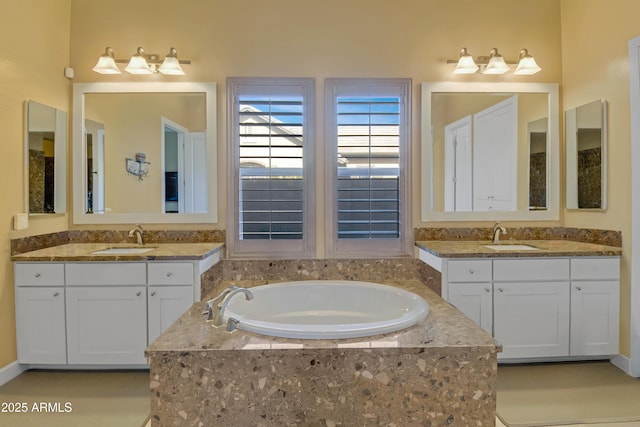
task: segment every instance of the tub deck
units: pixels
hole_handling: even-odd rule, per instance
[[[419,425],[494,426],[495,420],[498,345],[493,338],[419,281],[406,280],[401,283],[385,282],[418,293],[430,304],[430,314],[424,321],[403,331],[370,337],[338,340],[308,340],[277,338],[240,331],[229,334],[206,323],[202,314],[205,302],[197,303],[146,349],[151,369],[151,427],[166,426],[406,426]],[[241,286],[251,287],[263,283],[233,282]]]

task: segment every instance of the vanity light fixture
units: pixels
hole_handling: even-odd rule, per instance
[[[490,52],[489,56],[479,56],[475,59],[468,53],[467,48],[462,48],[460,52],[460,56],[458,60],[447,60],[447,64],[456,64],[453,74],[472,74],[478,72],[482,74],[503,74],[509,71],[512,65],[519,64],[513,74],[522,75],[530,75],[541,71],[534,58],[528,53],[527,49],[520,50],[520,62],[505,60],[503,56],[499,53],[497,48],[492,48]]]
[[[122,74],[117,64],[128,64],[124,70],[132,74],[151,74],[159,72],[166,75],[184,75],[185,73],[180,64],[191,64],[191,60],[179,60],[177,56],[177,50],[172,46],[162,61],[160,55],[154,54],[146,54],[142,47],[138,47],[135,53],[130,60],[114,59],[114,52],[112,48],[107,47],[104,54],[100,56],[97,64],[93,67],[93,71],[102,74]]]

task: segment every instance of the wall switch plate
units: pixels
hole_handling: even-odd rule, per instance
[[[17,230],[23,230],[27,228],[28,228],[28,214],[26,213],[19,213],[14,215],[14,229]]]

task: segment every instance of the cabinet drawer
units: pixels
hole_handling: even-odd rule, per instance
[[[91,263],[74,263],[66,264],[65,268],[66,274],[66,282],[68,286],[114,285],[146,285],[146,263],[129,263],[93,262]]]
[[[149,284],[160,285],[193,285],[193,276],[194,268],[192,263],[150,263],[148,266],[148,270]]]
[[[581,280],[617,279],[619,279],[620,273],[619,257],[613,257],[611,258],[575,258],[571,260],[571,278]]]
[[[570,274],[570,266],[569,259],[561,258],[542,258],[538,259],[516,259],[494,260],[493,271],[494,281],[537,281],[560,280],[569,280]]]
[[[60,263],[16,263],[14,267],[15,282],[16,286],[64,286],[64,264]]]
[[[492,281],[492,269],[491,260],[450,260],[448,264],[448,282],[471,282]]]

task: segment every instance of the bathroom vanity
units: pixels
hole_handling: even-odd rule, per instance
[[[507,242],[494,248],[487,241],[427,241],[417,242],[419,258],[441,273],[442,281],[442,297],[478,324],[503,345],[503,351],[498,357],[501,362],[515,361],[565,360],[591,358],[606,358],[619,353],[619,288],[621,248],[587,243],[555,240],[539,240],[535,241]]]
[[[201,297],[201,274],[220,261],[221,243],[152,244],[150,250],[136,253],[129,245],[81,243],[63,245],[17,255],[12,258],[14,262],[18,362],[33,367],[147,367],[144,349]]]

